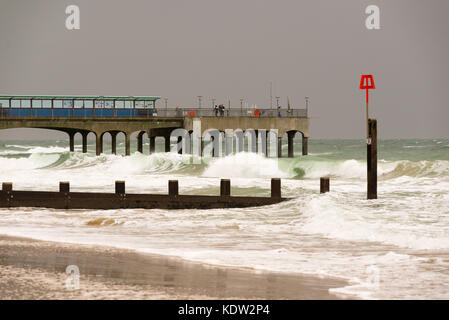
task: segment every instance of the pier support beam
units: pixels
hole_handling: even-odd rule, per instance
[[[268,154],[267,149],[268,151],[267,136],[267,131],[265,130],[258,130],[257,139],[257,144],[261,146],[260,147],[259,151],[262,155],[266,157]],[[259,142],[260,139],[260,144]]]
[[[200,139],[200,156],[203,157],[204,155],[204,149],[205,143],[202,137]]]
[[[227,156],[232,154],[233,152],[233,130],[226,129],[225,132],[225,155]]]
[[[143,153],[143,135],[145,132],[146,131],[143,131],[139,132],[139,133],[137,137],[137,151],[141,153]]]
[[[165,152],[170,152],[170,135],[166,135],[165,137],[164,135],[165,141]]]
[[[183,152],[183,148],[182,143],[183,139],[180,135],[177,139],[177,144],[178,154],[182,154]]]
[[[288,137],[288,156],[289,158],[293,158],[294,156],[294,140],[295,132],[289,132],[287,133]]]
[[[279,159],[280,158],[282,157],[282,137],[278,137],[277,139],[278,143],[277,148],[278,148],[278,152],[277,153],[279,154],[277,155]]]
[[[130,155],[130,135],[132,134],[128,133],[125,133],[125,155],[128,156]]]
[[[117,154],[116,150],[116,146],[117,136],[118,132],[110,132],[111,136],[111,144],[112,154],[116,155]]]
[[[155,153],[155,139],[157,138],[153,136],[149,138],[149,153],[151,154]]]
[[[69,136],[69,144],[70,152],[74,152],[74,137],[76,133],[77,132],[68,132]]]
[[[304,155],[308,155],[308,137],[304,137],[303,135],[302,140],[302,153],[303,157]]]
[[[377,119],[368,119],[368,131],[369,136],[367,146],[367,199],[377,199]]]
[[[259,131],[257,130],[255,130],[255,153],[257,154],[259,150],[259,138],[258,140],[259,135]]]
[[[82,151],[83,153],[87,153],[87,139],[89,132],[83,132],[81,133],[82,135]]]
[[[101,155],[101,154],[103,151],[102,138],[102,134],[96,133],[96,154],[97,156]]]

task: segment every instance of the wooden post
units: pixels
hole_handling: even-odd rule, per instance
[[[68,182],[60,182],[59,187],[59,192],[64,193],[69,193],[70,191],[70,183]]]
[[[329,177],[321,177],[320,180],[320,193],[326,193],[330,191],[330,181]]]
[[[115,181],[115,193],[118,194],[124,194],[126,193],[125,188],[125,181]]]
[[[230,181],[229,179],[221,179],[220,184],[220,196],[223,197],[229,197],[231,192]]]
[[[178,180],[169,180],[168,186],[169,192],[169,196],[178,196],[179,194]]]
[[[2,191],[12,191],[13,187],[12,183],[8,182],[3,182],[2,185]]]
[[[271,181],[271,197],[274,198],[281,198],[281,179],[279,178],[272,178]]]
[[[377,199],[377,119],[369,119],[368,122],[369,137],[367,141],[367,199]]]

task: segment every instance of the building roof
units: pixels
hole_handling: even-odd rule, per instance
[[[16,100],[115,100],[148,101],[155,101],[161,98],[157,96],[72,96],[56,95],[52,96],[44,95],[46,96],[36,95],[0,95],[0,100],[7,100],[11,99]]]

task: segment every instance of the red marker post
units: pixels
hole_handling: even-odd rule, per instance
[[[366,114],[367,134],[367,140],[369,145],[369,137],[368,123],[369,115],[369,89],[375,89],[375,85],[373,77],[373,75],[363,75],[362,74],[359,88],[361,89],[365,89],[366,91]]]
[[[369,119],[369,89],[375,89],[374,79],[372,75],[362,75],[359,88],[366,90],[366,108],[367,130],[367,199],[377,199],[377,119]]]

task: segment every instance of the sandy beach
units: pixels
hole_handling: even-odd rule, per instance
[[[345,281],[276,273],[260,272],[250,270],[219,267],[189,262],[175,258],[137,253],[132,251],[106,247],[80,245],[32,240],[30,239],[0,236],[0,299],[335,299],[339,297],[329,294],[328,288],[345,286]],[[67,276],[65,270],[68,265],[77,265],[80,271],[80,286],[78,290],[67,290],[65,283]]]

